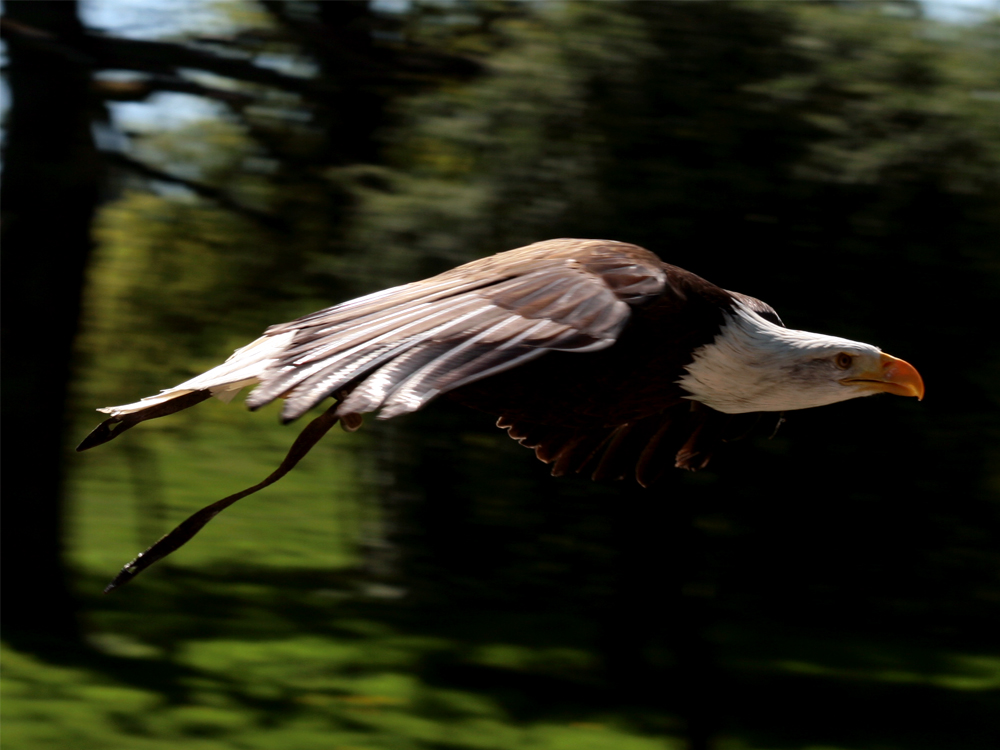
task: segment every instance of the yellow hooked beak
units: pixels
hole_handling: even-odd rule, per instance
[[[840,383],[853,385],[863,389],[889,393],[901,396],[915,397],[922,401],[924,394],[924,385],[921,377],[915,368],[905,361],[882,352],[879,365],[872,371],[866,371],[854,377],[843,379]]]

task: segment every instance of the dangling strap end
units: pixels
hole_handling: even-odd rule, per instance
[[[126,565],[103,591],[108,593],[126,584],[148,567],[180,548],[192,538],[210,521],[223,510],[237,501],[278,481],[294,467],[338,420],[335,403],[328,410],[308,424],[296,439],[279,467],[260,483],[208,505],[192,515]]]

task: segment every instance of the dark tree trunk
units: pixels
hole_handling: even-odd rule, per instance
[[[92,246],[90,227],[98,196],[100,161],[91,133],[90,67],[86,58],[72,50],[83,35],[75,2],[7,2],[6,16],[11,96],[2,188],[2,252],[5,281],[2,322],[4,459],[3,494],[5,500],[2,537],[5,557],[3,622],[6,637],[51,642],[73,642],[79,637],[75,603],[64,558],[63,467],[68,448],[64,434],[73,342],[77,330],[85,266]]]

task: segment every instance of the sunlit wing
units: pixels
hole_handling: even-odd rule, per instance
[[[417,410],[440,394],[539,357],[547,351],[594,351],[612,345],[630,317],[630,306],[661,294],[666,280],[662,270],[652,257],[649,264],[608,253],[595,255],[591,263],[562,257],[534,261],[524,273],[484,279],[473,265],[448,274],[361,298],[269,330],[271,336],[293,335],[292,341],[263,375],[261,385],[247,398],[248,405],[254,409],[282,396],[285,400],[282,419],[292,420],[352,382],[357,382],[338,409],[341,415],[379,410],[382,419]]]

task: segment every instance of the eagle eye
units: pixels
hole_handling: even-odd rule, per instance
[[[854,361],[854,357],[847,353],[842,352],[837,354],[834,360],[835,365],[840,369],[843,370],[850,368]]]

